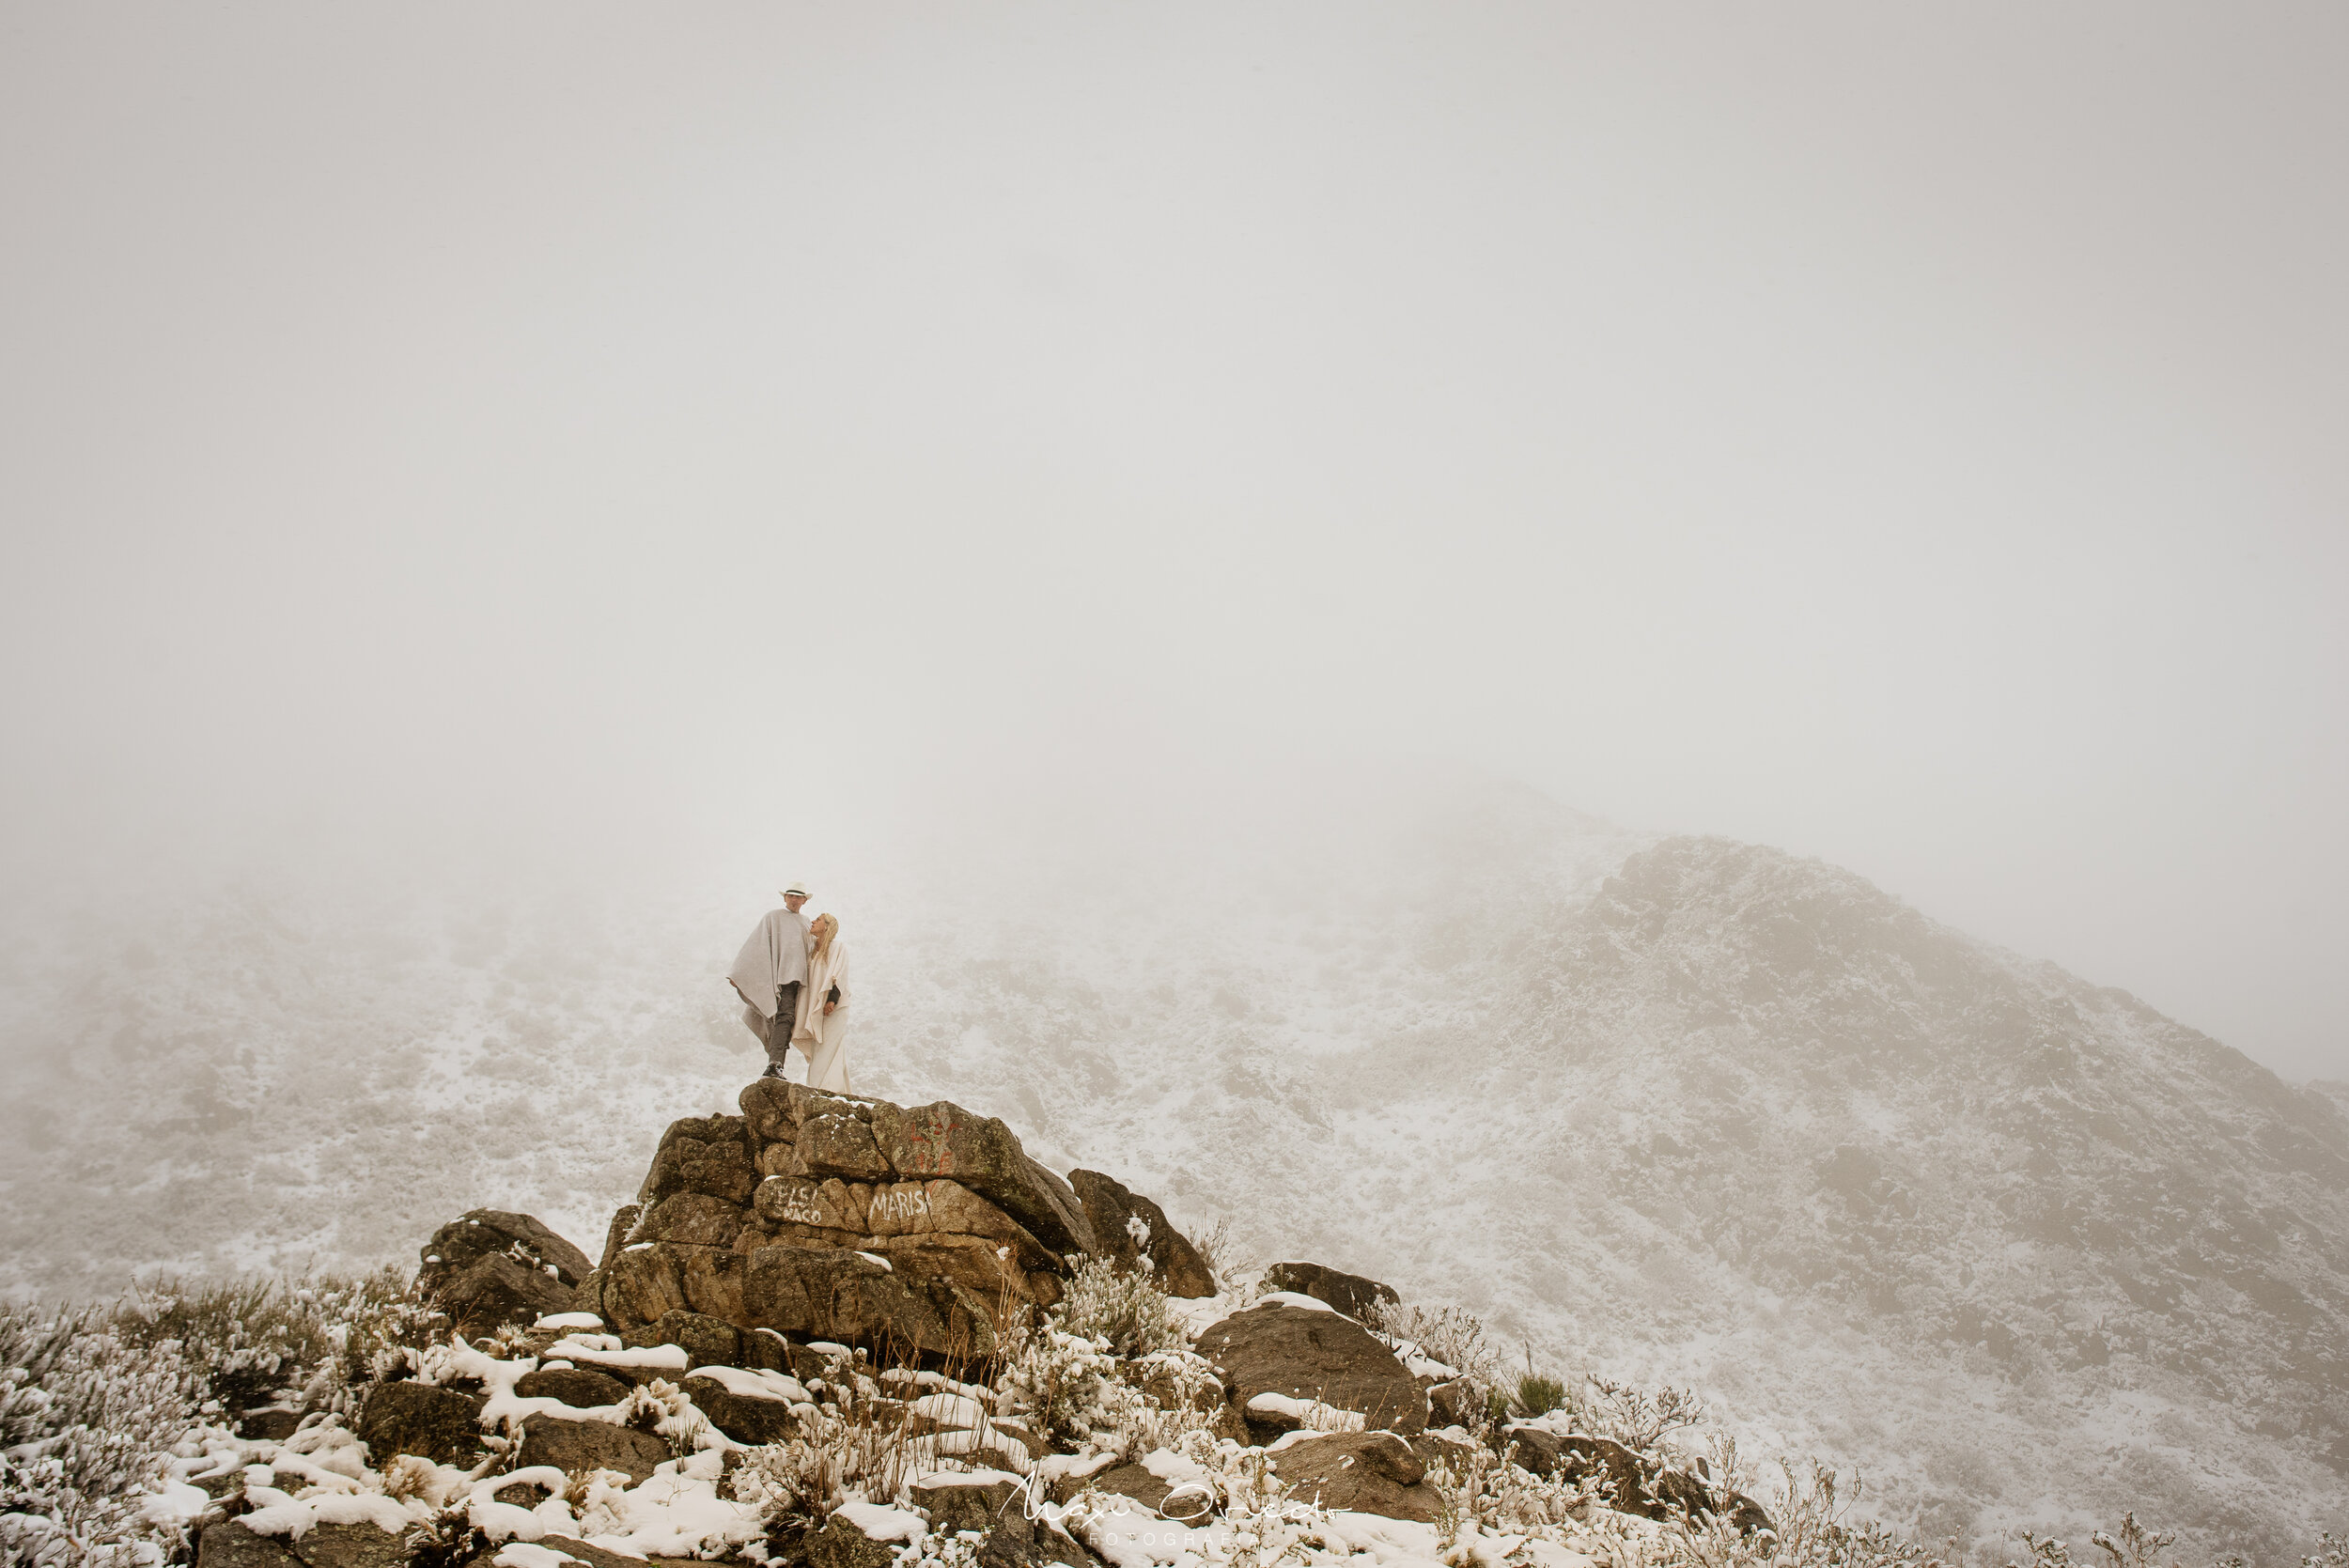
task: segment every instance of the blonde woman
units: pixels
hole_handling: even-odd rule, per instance
[[[844,944],[838,936],[839,923],[834,915],[824,913],[810,925],[811,949],[807,961],[808,980],[800,994],[796,1029],[790,1040],[809,1057],[808,1086],[835,1094],[853,1094],[846,1066],[845,1043],[849,1025],[848,1007],[850,997]]]

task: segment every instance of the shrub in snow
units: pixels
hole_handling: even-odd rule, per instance
[[[1141,1403],[1140,1396],[1118,1381],[1120,1364],[1105,1340],[1067,1332],[1050,1321],[1020,1335],[996,1387],[1009,1408],[1026,1416],[1040,1435],[1083,1443],[1096,1429],[1115,1426],[1118,1417]]]
[[[175,1342],[201,1381],[198,1401],[214,1400],[234,1411],[263,1402],[281,1389],[293,1389],[308,1406],[354,1414],[352,1386],[381,1375],[387,1352],[424,1344],[445,1318],[409,1299],[398,1269],[387,1267],[367,1275],[198,1282],[164,1281],[148,1282],[123,1300],[111,1316],[114,1328],[129,1342],[144,1347]]]
[[[1576,1424],[1595,1436],[1609,1438],[1642,1455],[1656,1455],[1666,1435],[1703,1422],[1706,1409],[1691,1391],[1669,1388],[1654,1392],[1594,1377],[1583,1401],[1571,1408]]]
[[[460,1568],[490,1549],[492,1544],[487,1532],[473,1524],[469,1506],[461,1500],[439,1511],[415,1528],[407,1536],[410,1568]]]
[[[1529,1420],[1538,1418],[1561,1407],[1566,1401],[1565,1386],[1558,1379],[1529,1371],[1518,1378],[1510,1402],[1511,1414]]]
[[[1105,1343],[1109,1350],[1121,1357],[1139,1357],[1185,1346],[1186,1335],[1170,1314],[1165,1292],[1146,1269],[1122,1274],[1106,1259],[1086,1258],[1080,1261],[1062,1298],[1051,1311],[1052,1323],[1063,1332]]]
[[[687,1394],[664,1379],[659,1378],[631,1389],[619,1407],[622,1424],[656,1435],[666,1441],[673,1455],[682,1457],[709,1447],[723,1447],[726,1441]]]
[[[82,1564],[123,1565],[160,1561],[165,1549],[180,1545],[177,1529],[150,1524],[139,1512],[143,1498],[160,1479],[165,1451],[181,1441],[198,1419],[192,1397],[199,1385],[172,1340],[141,1347],[116,1331],[94,1308],[53,1312],[0,1303],[0,1542],[10,1563],[62,1568]]]
[[[1502,1381],[1498,1355],[1486,1341],[1485,1327],[1480,1319],[1461,1307],[1450,1305],[1429,1308],[1374,1302],[1361,1316],[1365,1327],[1401,1353],[1408,1349],[1449,1367],[1481,1389],[1497,1389]]]

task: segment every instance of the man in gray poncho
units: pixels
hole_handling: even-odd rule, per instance
[[[764,1047],[770,1061],[762,1077],[784,1078],[786,1059],[795,1025],[799,994],[807,977],[809,923],[800,911],[809,896],[801,883],[794,881],[782,892],[786,908],[768,912],[744,944],[727,977],[747,1006],[743,1020]]]

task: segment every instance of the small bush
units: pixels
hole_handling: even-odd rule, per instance
[[[1566,1401],[1566,1390],[1562,1381],[1552,1377],[1529,1372],[1518,1377],[1509,1404],[1510,1412],[1521,1419],[1536,1419],[1563,1406]]]
[[[1082,1339],[1105,1341],[1112,1354],[1135,1358],[1158,1351],[1183,1348],[1185,1333],[1170,1315],[1167,1296],[1152,1277],[1143,1272],[1120,1273],[1106,1259],[1087,1258],[1079,1263],[1063,1299],[1052,1309],[1050,1317],[1058,1330]]]
[[[1576,1416],[1594,1435],[1608,1437],[1642,1455],[1654,1455],[1665,1436],[1703,1421],[1705,1408],[1691,1391],[1669,1388],[1654,1392],[1594,1377],[1590,1386],[1590,1397],[1575,1409]]]
[[[1114,1426],[1122,1404],[1140,1405],[1142,1396],[1118,1382],[1119,1364],[1103,1341],[1066,1332],[1050,1324],[1023,1334],[997,1385],[1004,1400],[1031,1418],[1038,1433],[1081,1442],[1097,1427]]]
[[[1486,1342],[1484,1323],[1464,1308],[1449,1305],[1433,1308],[1374,1303],[1363,1315],[1364,1326],[1398,1348],[1405,1344],[1415,1346],[1421,1354],[1450,1367],[1481,1389],[1494,1389],[1501,1380],[1498,1355]]]

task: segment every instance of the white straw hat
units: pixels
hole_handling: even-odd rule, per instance
[[[802,881],[795,880],[786,886],[782,892],[782,895],[787,897],[795,896],[801,897],[809,896]]]

